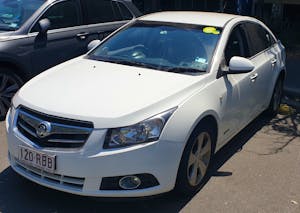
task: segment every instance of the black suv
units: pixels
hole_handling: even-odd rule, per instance
[[[0,0],[0,120],[4,120],[6,112],[10,105],[10,101],[15,92],[20,88],[23,83],[39,73],[53,66],[85,53],[88,45],[93,40],[100,40],[130,20],[141,15],[137,8],[129,0]]]

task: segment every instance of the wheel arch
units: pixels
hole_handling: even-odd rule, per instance
[[[282,79],[283,83],[285,81],[287,73],[286,75],[286,70],[287,69],[283,68],[275,74],[277,75],[273,77],[272,82],[273,83],[271,87],[270,85],[269,92],[270,90],[269,94],[271,94],[267,97],[266,102],[265,108],[267,109],[267,108],[270,104],[274,90],[276,83],[279,79]]]
[[[194,127],[190,135],[191,135],[193,131],[195,131],[198,127],[204,123],[206,123],[210,125],[212,125],[212,127],[214,131],[214,140],[215,144],[217,142],[218,134],[218,122],[216,118],[212,113],[209,113],[205,115],[199,119],[197,123]]]
[[[191,130],[187,136],[185,142],[185,146],[193,133],[198,127],[204,123],[208,123],[213,126],[215,135],[214,136],[214,141],[215,145],[216,145],[218,137],[219,123],[219,119],[216,112],[211,110],[204,113],[196,119],[191,129]]]
[[[30,79],[30,77],[29,73],[27,73],[24,67],[23,67],[19,64],[11,61],[5,60],[0,60],[0,69],[3,68],[10,69],[14,71],[17,76],[21,78],[24,82]]]
[[[284,81],[286,77],[287,73],[286,74],[286,69],[282,69],[279,74],[278,77],[279,80],[280,78]]]

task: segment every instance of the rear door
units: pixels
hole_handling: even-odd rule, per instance
[[[126,23],[130,20],[134,18],[134,16],[124,4],[120,2],[115,1],[103,0],[81,0],[81,4],[83,9],[84,22],[87,26],[83,34],[87,35],[88,42],[97,39],[101,40],[114,31]]]
[[[29,34],[33,36],[34,40],[34,44],[32,56],[32,63],[35,73],[38,73],[53,66],[75,57],[80,55],[86,52],[87,46],[87,42],[83,39],[81,39],[80,34],[83,30],[84,26],[79,26],[82,25],[82,18],[80,5],[77,0],[63,0],[65,1],[60,1],[49,6],[36,22],[31,29]],[[38,32],[38,21],[47,17],[51,21],[51,26],[48,31],[47,36],[42,36],[36,32]]]
[[[253,108],[255,112],[254,116],[263,111],[269,103],[268,97],[270,96],[270,89],[273,84],[273,78],[272,80],[273,72],[272,63],[275,61],[276,57],[275,53],[270,52],[271,45],[268,39],[269,34],[267,32],[260,24],[247,22],[243,26],[244,31],[247,35],[248,39],[250,54],[250,60],[254,63],[255,67],[255,73],[253,73],[256,77],[253,81],[253,88],[257,94],[255,102],[253,104]]]
[[[272,70],[270,73],[269,89],[268,94],[269,94],[269,98],[266,99],[270,100],[273,93],[274,86],[276,82],[277,78],[277,73],[281,73],[280,72],[282,68],[282,49],[279,44],[281,42],[277,42],[273,35],[266,29],[264,27],[265,38],[266,36],[266,41],[268,48],[266,52],[268,59],[269,57],[270,65],[270,70]],[[269,104],[269,100],[266,104],[266,106],[267,108]]]

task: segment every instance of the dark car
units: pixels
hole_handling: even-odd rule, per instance
[[[4,119],[6,112],[10,105],[11,98],[24,82],[28,80],[37,74],[53,66],[80,55],[86,52],[88,44],[93,40],[100,40],[130,20],[135,18],[141,15],[137,8],[130,1],[124,0],[0,0],[0,120]]]

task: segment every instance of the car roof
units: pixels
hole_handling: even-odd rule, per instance
[[[191,24],[207,26],[212,26],[219,27],[223,28],[226,24],[229,21],[233,19],[241,16],[229,14],[220,13],[208,12],[202,12],[182,11],[170,11],[166,12],[159,12],[146,15],[139,18],[139,20],[146,21],[166,22],[177,23]]]

